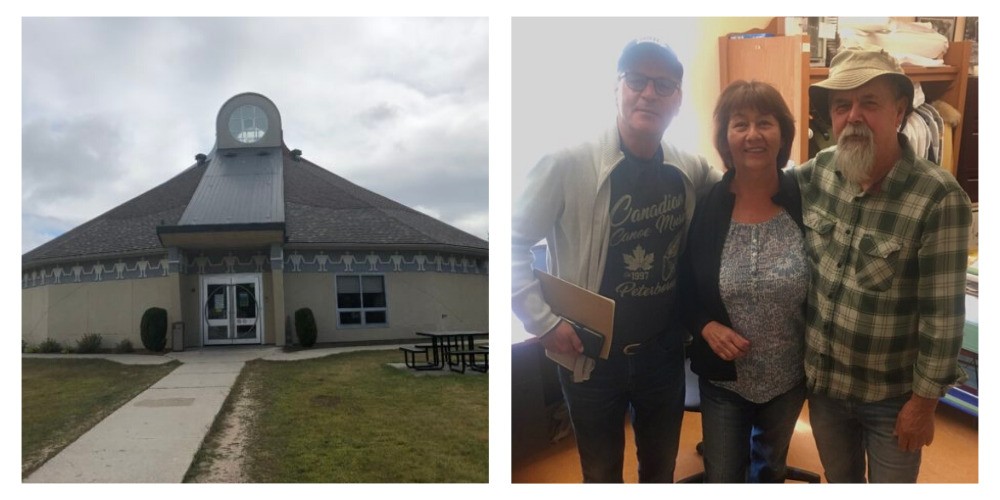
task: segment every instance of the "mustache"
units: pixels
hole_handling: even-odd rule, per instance
[[[841,132],[841,140],[855,138],[871,139],[873,136],[872,130],[864,124],[847,124]]]

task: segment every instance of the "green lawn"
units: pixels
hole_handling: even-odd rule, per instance
[[[477,374],[438,376],[421,376],[385,365],[403,362],[399,350],[355,352],[296,362],[249,361],[230,397],[240,393],[240,385],[247,383],[256,412],[248,427],[245,471],[250,482],[359,482],[363,483],[438,482],[488,482],[488,376]],[[220,450],[204,450],[199,455],[205,461]],[[213,435],[206,439],[208,449],[212,447]],[[231,400],[222,411],[231,411]],[[212,435],[220,431],[213,425]]]
[[[22,362],[22,477],[25,477],[108,415],[146,389],[180,364],[176,361],[161,365],[125,365],[101,359],[51,359],[23,358]]]

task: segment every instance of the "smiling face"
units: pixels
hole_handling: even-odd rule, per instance
[[[777,171],[788,164],[795,135],[795,120],[781,94],[772,86],[764,82],[737,80],[728,85],[720,95],[713,113],[713,143],[724,163],[726,169],[765,166]]]
[[[780,128],[777,118],[772,114],[762,114],[752,108],[745,108],[734,113],[730,117],[727,129],[728,146],[733,165],[738,170],[744,169],[751,170],[774,170],[777,164],[777,158],[783,142]]]
[[[654,57],[641,57],[631,67],[626,69],[626,73],[653,79],[666,79],[676,84],[678,88],[672,95],[665,97],[658,95],[653,81],[649,81],[643,89],[638,91],[632,89],[620,78],[617,86],[618,122],[619,131],[628,144],[630,139],[659,142],[670,123],[679,110],[681,99],[680,80],[668,70],[667,65],[661,60]]]

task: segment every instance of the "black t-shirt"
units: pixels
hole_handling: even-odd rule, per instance
[[[677,284],[677,268],[685,222],[685,193],[682,175],[677,168],[663,164],[662,150],[651,160],[642,160],[625,152],[626,159],[611,173],[610,224],[610,237],[600,294],[616,301],[613,344],[616,348],[645,340],[670,328],[675,318],[674,309]]]

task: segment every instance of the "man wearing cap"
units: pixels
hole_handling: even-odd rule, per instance
[[[524,193],[513,207],[512,236],[512,306],[529,333],[539,336],[550,356],[573,359],[573,370],[559,366],[559,378],[575,432],[585,482],[623,482],[624,416],[628,411],[635,431],[640,482],[672,482],[684,404],[684,338],[676,319],[676,266],[698,194],[721,177],[703,158],[684,153],[661,139],[681,103],[683,67],[670,47],[653,39],[638,39],[627,44],[618,61],[617,124],[596,141],[546,156],[531,170]],[[607,361],[584,356],[582,342],[571,325],[551,311],[532,272],[530,247],[544,238],[547,242],[549,271],[567,281],[616,301],[612,349]]]
[[[931,444],[934,436],[934,414],[938,399],[964,376],[956,365],[964,326],[964,294],[971,212],[969,198],[949,172],[915,155],[900,129],[912,109],[913,85],[892,56],[882,51],[843,50],[832,59],[829,78],[810,86],[810,98],[818,112],[828,112],[838,144],[796,169],[802,193],[807,246],[811,267],[811,287],[808,300],[805,362],[811,425],[828,482],[865,482],[891,482],[916,482],[923,446]]]

